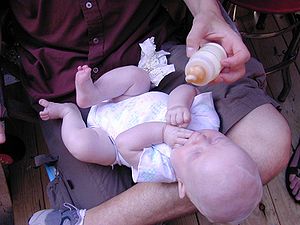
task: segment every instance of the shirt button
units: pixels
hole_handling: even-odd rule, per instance
[[[85,6],[87,6],[85,7],[89,9],[92,8],[92,6],[93,6],[91,2],[87,1],[89,2],[86,2]]]
[[[95,66],[92,70],[94,74],[95,72],[95,74],[99,72],[99,69],[96,67]]]
[[[93,82],[94,81],[96,80],[96,74],[92,74],[91,77]]]
[[[98,44],[99,43],[99,39],[97,38],[93,38],[93,42],[94,44]]]

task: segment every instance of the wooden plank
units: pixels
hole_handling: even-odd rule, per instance
[[[46,154],[48,153],[48,149],[43,137],[41,129],[39,125],[40,124],[35,124],[35,137],[37,144],[37,148],[38,154]],[[49,182],[49,179],[46,171],[43,166],[40,171],[41,171],[41,183],[42,191],[44,195],[44,198],[45,208],[50,208],[50,205],[49,200],[47,194],[47,186]]]
[[[10,169],[11,193],[13,202],[14,218],[14,223],[17,225],[28,225],[28,220],[33,213],[45,207],[44,199],[44,195],[42,189],[41,182],[40,169],[33,168],[33,158],[37,153],[37,145],[35,139],[34,129],[34,125],[32,124],[20,121],[18,121],[14,124],[15,128],[15,133],[20,135],[25,144],[26,148],[26,154],[22,160],[11,165]]]
[[[0,224],[3,225],[12,225],[13,223],[13,214],[12,203],[9,190],[7,184],[5,173],[2,165],[0,163]]]
[[[285,186],[284,177],[284,170],[282,173],[269,183],[268,187],[272,196],[272,200],[275,206],[276,211],[281,225],[293,225],[300,224],[300,206],[299,204],[295,204],[291,197],[289,196]]]

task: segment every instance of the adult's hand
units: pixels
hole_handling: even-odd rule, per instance
[[[187,47],[187,56],[189,57],[203,45],[208,42],[216,42],[222,45],[226,51],[228,57],[220,62],[224,68],[218,77],[214,82],[226,82],[231,83],[243,77],[245,73],[245,63],[250,59],[250,54],[247,48],[244,44],[240,36],[234,31],[230,27],[225,21],[222,16],[217,2],[212,0],[209,1],[205,0],[191,0],[186,2],[194,17],[193,24],[190,32],[187,37],[186,43]]]

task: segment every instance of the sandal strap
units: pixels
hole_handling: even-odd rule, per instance
[[[293,174],[300,178],[300,168],[298,167],[288,167],[287,170],[288,175],[289,174]]]

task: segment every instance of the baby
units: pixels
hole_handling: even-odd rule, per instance
[[[169,95],[159,92],[148,92],[150,85],[148,74],[143,70],[133,66],[121,67],[104,74],[94,84],[91,79],[91,70],[88,66],[78,67],[75,81],[77,104],[81,107],[92,107],[88,117],[88,126],[87,128],[76,105],[69,103],[60,104],[51,102],[42,99],[38,102],[45,108],[40,112],[40,116],[43,120],[54,119],[62,119],[62,138],[69,151],[77,158],[82,161],[106,165],[122,164],[132,168],[133,180],[137,182],[178,182],[180,198],[187,195],[199,210],[204,215],[212,222],[235,223],[245,219],[257,205],[262,195],[262,185],[257,167],[254,162],[246,152],[218,131],[219,119],[214,109],[211,93],[199,94],[195,87],[188,85],[182,85],[173,90]]]

